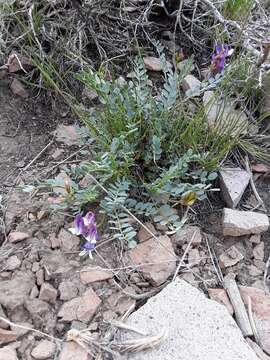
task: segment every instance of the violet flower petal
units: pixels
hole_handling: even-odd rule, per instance
[[[83,220],[86,227],[87,225],[87,227],[94,224],[95,216],[96,215],[92,212],[88,212],[83,218]]]
[[[84,233],[84,227],[85,229],[83,218],[81,214],[80,214],[76,215],[76,216],[74,220],[74,232],[72,232],[76,235],[80,235]]]

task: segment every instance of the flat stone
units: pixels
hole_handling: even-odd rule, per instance
[[[269,220],[267,215],[256,212],[246,211],[241,211],[225,208],[223,214],[223,222],[222,220],[223,234],[225,236],[238,236],[254,234],[259,234],[268,230],[269,226]]]
[[[15,331],[8,330],[0,328],[0,345],[6,344],[11,342],[16,341],[16,340],[18,336]]]
[[[15,349],[14,348],[10,346],[5,346],[7,347],[0,348],[0,360],[18,360],[17,353]]]
[[[41,300],[43,300],[50,303],[55,303],[57,296],[57,291],[51,284],[47,283],[43,283],[40,289],[39,298]]]
[[[0,281],[0,304],[9,310],[13,310],[17,307],[23,305],[24,302],[28,297],[32,289],[35,284],[35,279],[33,274],[28,272],[19,272],[10,280]]]
[[[138,239],[140,243],[148,240],[152,238],[152,235],[143,227],[141,227],[138,233]],[[144,224],[155,236],[158,234],[153,224],[149,222]]]
[[[65,342],[63,345],[63,347],[59,356],[59,360],[89,360],[90,358],[88,355],[88,354],[85,349],[74,342]]]
[[[41,286],[44,282],[44,271],[43,269],[39,269],[36,273],[36,281],[38,286]]]
[[[173,249],[170,238],[165,235],[158,237],[158,240],[154,239],[151,239],[145,242],[141,243],[135,248],[129,251],[129,256],[131,261],[131,265],[134,265],[135,268],[142,273],[146,280],[149,280],[153,285],[158,286],[166,281],[171,274],[175,271],[176,265],[176,256]]]
[[[65,281],[61,283],[60,282],[59,288],[60,296],[60,300],[64,300],[65,301],[70,300],[74,298],[78,295],[78,289],[75,283],[74,283],[70,281]]]
[[[219,259],[219,263],[221,268],[225,268],[230,267],[235,265],[239,262],[244,259],[244,258],[243,254],[239,251],[237,247],[233,245],[223,253],[220,255]]]
[[[253,164],[251,165],[251,169],[253,172],[260,173],[265,173],[269,171],[270,171],[270,168],[268,167],[264,164],[259,163],[257,164]]]
[[[88,268],[83,268],[80,272],[80,278],[81,282],[85,285],[96,282],[101,281],[107,280],[113,278],[114,274],[110,271],[101,270],[94,268],[90,269],[92,268],[86,267]]]
[[[47,340],[43,340],[39,342],[37,346],[34,347],[31,353],[31,355],[34,359],[41,360],[45,360],[54,356],[56,350],[56,346],[55,343],[52,342]]]
[[[9,233],[8,239],[10,243],[16,243],[27,239],[31,236],[30,235],[24,232],[16,231]]]
[[[100,298],[96,294],[93,289],[90,288],[80,297],[75,298],[63,304],[58,314],[62,321],[69,321],[78,320],[86,323],[90,321],[96,312],[101,303]]]
[[[10,88],[13,94],[18,96],[24,99],[28,98],[29,95],[28,92],[22,82],[15,78],[11,81]]]
[[[60,245],[62,250],[67,251],[77,250],[79,249],[80,239],[78,236],[74,235],[67,230],[63,228],[62,228],[59,233],[58,236],[58,240],[59,240],[61,245]]]
[[[220,171],[220,182],[221,190],[223,197],[224,201],[226,202],[227,206],[231,208],[235,208],[241,200],[242,196],[248,185],[250,180],[250,174],[246,171],[239,168],[225,168]]]
[[[129,354],[126,358],[130,360],[180,360],[207,360],[258,360],[258,358],[245,341],[240,330],[233,319],[229,314],[226,308],[215,301],[206,298],[202,292],[183,281],[179,279],[172,282],[158,294],[147,301],[147,303],[129,317],[126,324],[142,329],[147,333],[153,335],[158,335],[164,330],[168,331],[168,336],[161,342],[160,346],[156,346],[148,351],[142,352],[135,354]],[[136,335],[127,333],[121,336],[125,339],[134,338]]]
[[[198,91],[198,95],[199,95],[199,91],[201,87],[201,82],[194,76],[190,74],[183,79],[182,84],[182,88],[184,92],[185,92],[187,96],[189,91],[193,92]]]
[[[266,294],[264,290],[253,287],[239,286],[240,293],[245,304],[248,308],[249,300],[250,297],[253,317],[258,334],[264,350],[268,353],[270,353],[270,295]]]
[[[226,290],[217,288],[208,288],[208,292],[210,299],[214,300],[218,302],[226,307],[230,315],[232,316],[234,312],[234,310],[232,306],[229,298],[227,294]]]
[[[262,242],[260,243],[254,247],[253,251],[253,255],[254,259],[263,261],[264,259],[264,242]]]
[[[37,316],[35,315],[41,316],[50,311],[50,307],[48,303],[39,299],[30,299],[25,301],[25,307],[32,316]]]
[[[80,136],[78,132],[76,130],[75,126],[71,125],[67,125],[59,124],[56,130],[56,140],[59,142],[63,143],[68,146],[76,145],[80,145]]]
[[[13,271],[18,268],[19,268],[21,264],[21,260],[15,255],[13,255],[9,257],[6,262],[5,266],[5,270],[9,271]]]
[[[248,131],[248,125],[249,127],[248,119],[244,112],[239,110],[235,109],[234,105],[232,101],[227,101],[216,99],[214,91],[205,91],[203,97],[203,102],[208,123],[210,128],[214,128],[220,133],[224,132],[224,129],[231,129],[230,131],[232,135],[246,134]]]
[[[143,58],[144,64],[146,69],[152,71],[156,71],[158,72],[163,71],[164,66],[160,59],[155,57],[149,56]]]
[[[198,226],[190,225],[185,225],[182,229],[178,230],[172,237],[172,240],[175,245],[179,245],[181,248],[184,244],[188,244],[191,240],[193,236],[194,237],[192,243],[192,245],[200,245],[202,241],[202,237],[201,230]]]

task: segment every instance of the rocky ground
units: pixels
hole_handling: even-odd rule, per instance
[[[5,84],[1,89],[1,135],[0,169],[2,196],[2,244],[0,251],[0,360],[40,360],[44,359],[55,360],[90,359],[95,347],[94,358],[100,359],[112,356],[107,350],[103,358],[100,353],[101,345],[105,340],[110,344],[114,333],[112,322],[121,319],[127,312],[138,310],[131,319],[140,317],[140,310],[149,320],[147,325],[134,321],[142,330],[155,331],[156,313],[168,312],[168,318],[186,308],[197,312],[190,304],[194,303],[199,309],[207,300],[194,289],[189,287],[186,282],[199,289],[212,299],[226,306],[229,313],[219,306],[215,312],[223,311],[226,321],[220,320],[220,327],[233,326],[244,348],[229,355],[217,355],[218,347],[211,350],[215,355],[208,359],[256,359],[256,355],[242,338],[228,314],[237,318],[237,313],[224,288],[224,278],[235,277],[244,302],[248,308],[249,298],[262,350],[256,349],[259,358],[267,359],[270,352],[270,322],[269,317],[270,301],[268,275],[269,237],[269,170],[264,164],[253,164],[251,175],[244,165],[240,168],[229,164],[220,172],[218,185],[222,190],[219,199],[210,206],[208,202],[195,208],[196,213],[185,227],[169,237],[166,227],[146,224],[155,238],[142,227],[138,235],[139,243],[136,248],[126,252],[111,240],[110,234],[102,234],[93,260],[79,258],[80,239],[68,231],[74,219],[64,212],[51,213],[50,206],[61,194],[61,188],[55,187],[53,193],[41,192],[29,194],[18,189],[41,176],[69,180],[63,171],[65,166],[76,166],[82,159],[79,149],[79,139],[66,108],[58,108],[57,117],[46,109],[46,104],[38,104],[31,109],[26,95],[13,90],[13,95]],[[91,346],[65,341],[67,333],[72,328],[91,336]],[[173,292],[167,295],[177,308],[163,305],[157,300],[172,289],[175,277],[177,286],[185,288],[187,293],[180,300]],[[178,322],[178,329],[185,338],[185,326],[198,327],[198,320],[187,318]],[[190,332],[185,343],[180,343],[180,349],[193,339],[195,345],[200,333],[195,335]],[[140,353],[133,359],[160,359],[149,351],[145,357]],[[153,314],[147,313],[147,304],[143,306],[150,297],[149,304],[158,303]],[[262,202],[254,194],[251,184],[251,176],[254,181]],[[197,354],[188,353],[183,359],[198,359]],[[210,329],[206,310],[205,327],[200,330]],[[253,335],[249,334],[249,343],[255,348]],[[176,353],[167,359],[178,359],[180,354]],[[233,345],[226,342],[225,350],[231,349]],[[164,346],[170,346],[170,341],[164,340]],[[225,330],[221,337],[229,337]]]

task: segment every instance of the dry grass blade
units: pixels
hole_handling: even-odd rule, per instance
[[[159,345],[167,339],[168,335],[168,333],[166,329],[164,329],[160,334],[152,336],[147,336],[139,339],[135,339],[127,340],[125,341],[112,344],[112,348],[119,351],[121,353],[133,353],[142,351],[153,348],[154,347]]]

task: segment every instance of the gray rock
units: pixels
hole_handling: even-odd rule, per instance
[[[127,355],[126,359],[139,360],[232,360],[258,360],[257,356],[245,341],[240,330],[233,319],[229,314],[225,307],[212,300],[207,299],[204,294],[184,281],[178,279],[170,284],[157,295],[152,298],[143,306],[129,317],[127,323],[145,331],[152,335],[156,334],[160,334],[163,329],[167,329],[168,333],[167,339],[159,346],[147,351]],[[129,333],[123,335],[125,339],[129,338],[134,338],[134,333]]]
[[[238,204],[241,199],[243,194],[249,183],[250,179],[250,174],[244,170],[240,168],[225,168],[220,171],[220,184],[223,197],[228,207],[235,208]]]
[[[7,346],[0,349],[0,360],[18,360],[17,354],[15,349],[10,346]]]
[[[236,136],[240,134],[246,134],[248,131],[248,121],[247,117],[244,112],[241,111],[234,108],[234,105],[232,101],[226,101],[217,99],[213,91],[205,91],[203,98],[203,102],[208,123],[210,128],[215,128],[219,133],[226,132]]]
[[[27,298],[31,291],[35,283],[35,279],[33,274],[28,272],[23,272],[25,273],[20,272],[15,275],[11,280],[1,281],[0,284],[0,304],[4,306],[4,307],[8,309],[13,310],[18,306],[22,305]]]
[[[190,74],[186,76],[183,81],[182,84],[183,91],[185,92],[186,96],[188,96],[189,91],[195,94],[196,91],[200,96],[200,91],[201,83],[196,77]]]
[[[269,220],[267,215],[256,212],[246,211],[239,211],[226,208],[224,209],[222,225],[223,229],[223,236],[238,236],[254,234],[259,234],[268,230],[269,226]]]

